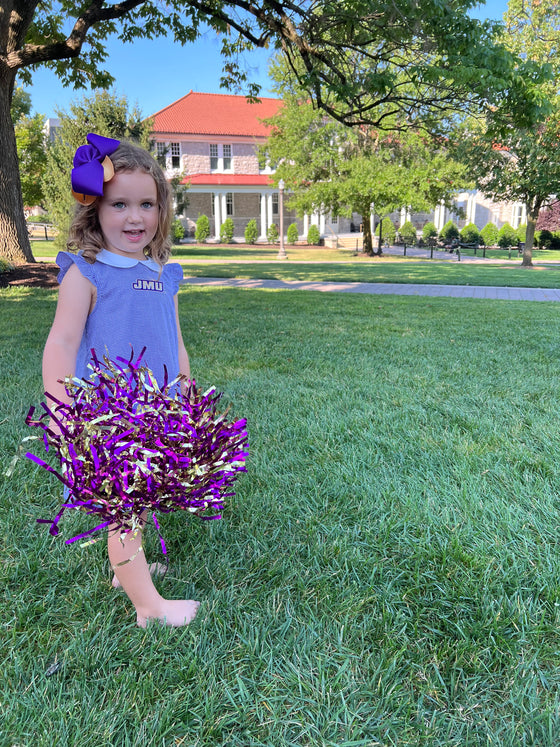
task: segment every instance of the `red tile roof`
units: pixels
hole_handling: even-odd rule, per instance
[[[195,174],[184,177],[182,184],[200,185],[204,185],[259,186],[271,186],[273,183],[269,175],[263,174],[234,174],[214,173],[212,174]]]
[[[280,99],[261,98],[259,103],[251,103],[243,96],[201,93],[190,91],[187,95],[152,115],[154,134],[175,134],[230,135],[265,137],[269,134],[269,129],[260,120],[269,118],[276,114],[282,103]]]

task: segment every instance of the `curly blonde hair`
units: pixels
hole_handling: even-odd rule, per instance
[[[152,155],[138,145],[122,140],[118,147],[110,157],[114,167],[115,173],[141,171],[152,176],[156,184],[159,220],[156,234],[145,250],[146,256],[152,258],[161,266],[167,262],[171,254],[171,245],[170,230],[172,219],[171,191],[162,169]],[[93,264],[98,253],[104,248],[105,242],[98,217],[97,200],[88,206],[78,205],[70,228],[67,244],[67,249],[72,252],[80,251],[85,260]]]

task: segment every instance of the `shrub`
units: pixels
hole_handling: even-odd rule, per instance
[[[523,223],[524,224],[520,224],[516,230],[516,234],[519,241],[521,242],[525,242],[526,238],[527,224]]]
[[[507,247],[517,246],[518,240],[516,232],[510,224],[507,221],[500,229],[498,232],[498,245],[503,248],[509,248]]]
[[[554,230],[552,239],[550,244],[549,247],[551,250],[556,250],[556,251],[560,250],[560,231],[555,231]]]
[[[393,221],[387,217],[382,219],[381,223],[382,227],[382,240],[389,243],[393,243],[396,237],[396,229]],[[375,231],[377,238],[379,235],[379,224],[378,224]]]
[[[553,236],[552,232],[546,229],[542,229],[539,234],[539,248],[546,249],[550,248],[552,242]]]
[[[417,238],[417,233],[415,227],[411,221],[407,221],[400,227],[399,231],[401,236],[403,240],[406,244],[416,244]]]
[[[315,224],[311,224],[308,230],[307,237],[307,243],[314,246],[319,245],[320,241],[320,233],[318,228]]]
[[[14,267],[9,261],[1,257],[0,258],[0,275],[8,272],[15,268]]]
[[[175,219],[172,224],[171,229],[171,235],[173,243],[178,244],[184,237],[185,231],[184,227],[182,223],[179,219]]]
[[[49,214],[45,213],[46,214],[35,215],[31,215],[26,218],[28,223],[48,223],[46,224],[52,223]]]
[[[232,217],[228,217],[222,224],[220,228],[220,239],[221,243],[231,243],[233,239],[234,233],[234,225]]]
[[[258,230],[257,223],[255,219],[251,219],[247,224],[245,231],[245,242],[248,244],[255,244],[257,240],[258,236]]]
[[[487,223],[481,231],[481,238],[484,245],[488,247],[497,245],[498,237],[498,230],[495,224],[491,223]]]
[[[439,235],[442,240],[448,241],[459,238],[460,234],[459,230],[456,224],[450,219],[442,228]]]
[[[298,228],[296,223],[293,223],[288,226],[287,233],[287,243],[291,245],[295,244],[299,238],[299,233]]]
[[[203,214],[198,217],[196,225],[195,233],[195,237],[196,241],[203,243],[207,240],[210,234],[210,222],[208,216]]]
[[[425,242],[431,238],[437,237],[437,228],[433,222],[429,221],[424,226],[422,230],[422,237]]]
[[[468,244],[480,244],[480,232],[478,228],[474,223],[470,223],[463,227],[460,233],[461,239],[464,242]]]
[[[267,233],[267,237],[268,243],[273,244],[278,240],[279,236],[278,227],[273,222],[269,227]]]

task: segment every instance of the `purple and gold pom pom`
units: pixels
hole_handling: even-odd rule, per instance
[[[227,422],[225,413],[218,413],[217,406],[222,395],[212,388],[202,394],[194,382],[180,378],[159,387],[151,371],[141,363],[143,352],[138,359],[99,360],[93,351],[90,380],[66,379],[66,392],[72,399],[68,405],[45,393],[51,404],[41,403],[44,413],[36,420],[32,407],[25,421],[28,425],[42,429],[46,450],[53,449],[60,465],[57,470],[30,452],[28,457],[55,475],[67,488],[68,498],[54,519],[37,521],[50,524],[50,534],[58,535],[58,523],[67,508],[77,508],[95,516],[100,523],[90,530],[67,541],[72,542],[108,527],[127,533],[139,527],[144,512],[155,512],[189,511],[203,519],[220,519],[225,500],[233,495],[232,484],[241,472],[246,471],[247,441],[246,420]],[[181,383],[185,392],[177,393]],[[53,420],[58,427],[50,427]]]

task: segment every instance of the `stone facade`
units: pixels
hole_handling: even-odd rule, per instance
[[[158,131],[157,125],[160,117],[184,101],[180,100],[155,116],[154,136],[158,154],[165,159],[168,178],[183,176],[188,188],[188,205],[181,219],[185,227],[187,237],[193,237],[197,218],[204,213],[210,220],[211,234],[217,241],[221,225],[227,217],[233,218],[236,240],[243,241],[246,225],[252,218],[257,221],[260,241],[265,241],[271,223],[279,224],[279,190],[272,183],[270,170],[261,170],[258,157],[258,146],[265,142],[265,135],[254,124],[252,133],[236,131],[234,117],[224,117],[215,131],[221,135],[191,131],[182,133],[176,131],[181,125],[180,116],[174,119],[175,132]],[[439,231],[450,218],[461,228],[468,223],[475,223],[480,230],[490,221],[499,228],[507,221],[515,228],[526,221],[526,211],[521,203],[496,203],[475,191],[457,193],[456,204],[458,212],[439,205],[430,213],[412,213],[404,208],[389,216],[398,229],[407,220],[412,221],[419,234],[427,221],[433,221]],[[285,232],[291,223],[297,223],[300,239],[305,239],[310,226],[317,225],[322,237],[329,238],[359,231],[365,219],[369,219],[372,229],[378,220],[375,216],[361,216],[354,214],[349,218],[318,214],[298,216],[285,208],[283,222]],[[244,108],[249,105],[240,97],[221,98],[208,94],[195,94],[191,92],[184,100],[192,98],[198,102],[195,109],[189,109],[189,117],[208,101],[225,104],[232,98],[240,121],[248,122]],[[211,110],[209,120],[220,116],[220,110]],[[208,120],[200,121],[205,128]],[[255,110],[256,121],[260,117]],[[164,117],[162,125],[168,122]]]

